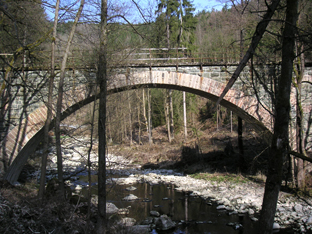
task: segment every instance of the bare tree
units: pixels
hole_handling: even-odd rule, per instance
[[[274,131],[271,146],[271,156],[269,159],[269,164],[261,213],[259,223],[259,233],[264,234],[270,234],[272,231],[277,202],[282,180],[283,164],[283,160],[289,155],[289,126],[290,104],[290,96],[292,79],[293,65],[293,61],[295,57],[294,49],[295,45],[296,26],[298,15],[298,0],[287,0],[286,19],[283,33],[282,54],[281,76],[278,81],[278,88],[276,97]]]
[[[186,141],[187,138],[187,125],[186,110],[186,95],[184,90],[183,92],[183,111],[184,127],[184,135]]]
[[[262,17],[264,18],[259,22],[257,26],[250,45],[247,51],[237,67],[231,78],[217,101],[217,105],[219,105],[221,101],[229,90],[233,85],[246,65],[249,60],[253,55],[262,37],[265,32],[268,25],[276,9],[279,4],[280,0],[273,0],[271,4],[271,5],[266,6],[268,7],[266,14]]]
[[[95,99],[91,108],[92,109],[90,125],[91,129],[90,136],[90,146],[88,150],[87,161],[88,182],[88,196],[87,200],[88,204],[87,221],[87,231],[89,230],[90,226],[91,207],[91,163],[92,165],[91,158],[91,153],[93,145],[93,139],[95,122],[95,118],[96,100],[96,96]]]
[[[295,76],[293,80],[293,86],[295,87],[296,91],[296,148],[299,153],[305,156],[307,156],[307,155],[304,144],[303,129],[303,123],[304,115],[302,105],[302,96],[301,98],[302,91],[301,86],[302,88],[302,83],[304,72],[305,64],[304,59],[304,55],[302,52],[297,58],[297,66],[294,70]],[[301,189],[304,189],[306,185],[305,184],[305,175],[306,173],[305,164],[304,160],[299,158],[299,159],[295,160],[297,161],[297,167],[296,174],[294,170],[293,172],[296,176],[296,180],[295,182],[297,187]],[[300,47],[296,49],[300,51]],[[298,56],[298,52],[297,50],[297,54]]]
[[[43,152],[42,159],[41,172],[40,185],[38,195],[40,199],[43,199],[44,191],[45,191],[46,173],[47,160],[49,144],[49,129],[52,117],[52,104],[53,86],[55,71],[54,67],[55,65],[55,54],[56,36],[57,32],[56,32],[58,21],[58,17],[60,2],[60,0],[57,0],[55,10],[55,14],[53,30],[51,46],[51,72],[49,82],[48,98],[47,107],[47,117],[44,128],[44,139]]]
[[[173,108],[173,104],[172,93],[173,95],[172,89],[169,89],[169,102],[170,114],[169,118],[170,116],[170,131],[171,139],[174,139],[174,117]]]
[[[107,0],[101,0],[101,11],[100,34],[100,46],[98,66],[97,77],[97,81],[100,88],[99,105],[98,135],[99,139],[98,156],[98,206],[97,232],[99,234],[106,234],[106,107],[107,85],[107,27]]]
[[[171,139],[170,122],[170,118],[169,114],[170,116],[169,100],[169,93],[168,91],[170,90],[165,90],[164,101],[165,106],[164,107],[165,116],[167,129],[167,133],[169,142],[171,143],[172,139]]]
[[[128,97],[129,113],[129,135],[130,147],[133,143],[133,139],[132,132],[133,132],[132,125],[132,118],[131,103],[130,97],[130,93],[128,90],[127,94],[128,92]]]
[[[293,61],[295,57],[294,51],[298,5],[298,1],[287,0],[286,19],[283,33],[282,52],[282,56],[281,75],[278,81],[276,93],[276,98],[274,118],[274,131],[271,146],[271,156],[269,160],[269,164],[261,213],[259,223],[259,233],[264,234],[268,234],[272,232],[273,225],[277,202],[282,180],[283,162],[284,158],[289,154],[289,128],[290,98],[290,94],[292,79],[293,65]],[[218,105],[229,89],[234,83],[243,68],[251,57],[261,38],[275,10],[279,4],[279,1],[272,1],[262,21],[260,21],[258,25],[250,46],[247,52],[234,73],[223,92],[217,103]]]
[[[143,88],[142,91],[143,107],[143,119],[146,129],[147,133],[148,131],[148,121],[146,115],[146,105],[145,90],[147,89]]]
[[[147,89],[147,94],[148,110],[148,132],[149,140],[149,144],[152,144],[153,143],[152,134],[152,122],[151,111],[152,113],[151,108],[151,93],[150,89]]]
[[[307,19],[307,13],[305,9],[309,9],[312,4],[307,1],[300,1],[300,12],[298,22],[299,29],[298,32],[298,36],[296,42],[296,64],[294,67],[294,72],[293,85],[296,91],[296,131],[295,141],[296,147],[296,151],[303,156],[307,157],[306,147],[307,139],[303,136],[305,135],[304,122],[305,117],[304,108],[304,99],[307,99],[304,94],[302,88],[305,84],[304,80],[305,66],[305,48],[309,46],[309,40],[306,39],[307,35],[311,35],[310,31],[311,26],[305,22],[309,22]],[[300,158],[296,159],[291,157],[292,161],[292,171],[293,181],[297,188],[304,190],[306,189],[306,183],[307,161]],[[306,133],[310,132],[308,129]],[[308,56],[309,57],[308,53],[306,53]]]
[[[63,90],[65,74],[66,70],[66,66],[70,48],[75,31],[76,27],[82,11],[84,4],[84,0],[81,0],[79,9],[78,10],[68,38],[66,48],[64,53],[62,62],[61,67],[59,84],[58,85],[58,95],[56,109],[56,114],[55,133],[56,139],[57,159],[58,177],[60,188],[63,197],[65,195],[63,179],[62,153],[60,135],[60,128],[61,116],[62,108]]]

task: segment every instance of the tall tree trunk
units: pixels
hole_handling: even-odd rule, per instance
[[[147,133],[148,131],[148,121],[146,115],[146,108],[145,93],[145,89],[142,90],[143,98],[143,114],[144,122],[146,129]]]
[[[4,76],[4,80],[2,86],[2,91],[0,101],[1,108],[0,109],[0,114],[1,130],[6,130],[2,133],[1,131],[1,139],[2,143],[1,148],[1,152],[3,156],[3,160],[2,158],[4,170],[6,172],[9,166],[9,155],[7,155],[6,150],[5,141],[2,141],[4,138],[8,133],[9,129],[6,125],[5,117],[7,113],[8,119],[8,121],[10,121],[12,109],[12,104],[11,83],[11,71],[14,64],[14,58],[10,61],[10,66],[7,66]]]
[[[107,85],[107,57],[106,53],[107,49],[107,0],[101,0],[101,11],[100,34],[100,46],[97,77],[97,81],[100,88],[99,107],[98,133],[99,139],[99,143],[98,152],[99,156],[98,161],[98,207],[97,230],[97,234],[106,234],[106,107]]]
[[[233,114],[231,110],[230,113],[230,130],[232,134],[233,128]]]
[[[243,125],[242,118],[238,116],[238,130],[237,128],[238,134],[238,140],[239,156],[239,163],[240,169],[243,173],[244,172],[246,168],[244,156],[243,138],[242,133],[243,135]]]
[[[140,145],[142,144],[141,137],[142,128],[141,113],[141,103],[142,99],[141,99],[139,90],[136,90],[136,95],[138,102],[137,109],[137,113],[138,129],[138,144]],[[144,99],[143,101],[143,106],[144,104]]]
[[[81,0],[80,5],[70,32],[68,39],[61,66],[60,79],[58,86],[58,93],[56,111],[56,119],[55,128],[56,144],[57,156],[58,178],[61,192],[63,197],[65,196],[64,186],[63,179],[62,155],[61,143],[60,138],[60,130],[61,114],[62,108],[63,90],[65,74],[66,70],[66,66],[69,52],[73,37],[75,32],[76,26],[80,17],[84,4],[84,0]]]
[[[298,15],[298,0],[287,0],[286,19],[283,33],[282,56],[281,75],[278,82],[278,87],[276,99],[275,112],[274,132],[272,140],[271,151],[271,156],[269,160],[269,164],[265,190],[259,224],[259,233],[264,234],[271,234],[272,232],[273,225],[277,202],[282,180],[283,162],[284,158],[286,158],[289,152],[289,130],[290,96],[293,67],[295,38],[296,32],[296,24]]]
[[[141,145],[141,126],[140,111],[140,105],[139,103],[137,110],[138,124],[138,144]]]
[[[151,110],[151,97],[150,90],[149,88],[147,93],[148,105],[148,132],[149,140],[149,144],[152,144],[153,143],[152,136],[152,125]]]
[[[243,145],[243,135],[242,137],[243,129],[242,118],[238,116],[238,130],[237,128],[238,134],[238,139],[239,157],[239,162],[240,170],[243,171],[245,170],[244,154]],[[244,30],[242,25],[243,17],[243,11],[242,9],[240,20],[240,60],[244,59],[243,58],[243,49],[244,45],[243,40],[243,30]],[[243,10],[244,6],[244,2],[245,1],[241,0],[241,7]]]
[[[301,154],[305,156],[307,156],[305,149],[303,137],[303,115],[304,115],[302,107],[301,95],[301,91],[302,81],[304,73],[305,68],[304,59],[304,55],[305,54],[301,53],[301,56],[298,57],[298,65],[296,69],[295,70],[295,76],[296,78],[293,83],[296,89],[296,142],[297,150]],[[297,181],[297,185],[299,189],[305,189],[305,173],[306,175],[305,163],[303,159],[297,159],[297,176],[296,174]],[[299,53],[302,51],[301,48],[297,48],[300,50]]]
[[[183,11],[182,0],[180,0],[180,15],[179,13],[180,21],[180,26],[179,35],[178,39],[179,37],[178,43],[179,47],[178,45],[179,48],[182,42],[183,25]]]
[[[174,139],[174,119],[173,106],[172,93],[172,89],[169,89],[169,100],[170,116],[169,114],[170,122],[170,131],[171,139]]]
[[[111,124],[111,118],[110,114],[112,114],[108,111],[110,110],[107,110],[107,117],[108,125],[107,123],[108,138],[108,142],[111,143],[112,143],[112,139]]]
[[[96,103],[96,97],[91,108],[91,120],[90,125],[91,129],[90,138],[90,145],[88,149],[87,159],[87,163],[88,181],[88,193],[87,202],[88,206],[87,217],[87,231],[91,230],[90,229],[90,225],[91,207],[91,195],[92,197],[91,190],[91,184],[92,180],[91,173],[91,164],[92,166],[91,157],[91,153],[93,145],[94,126]]]
[[[219,130],[219,126],[220,114],[220,105],[217,105],[217,122],[216,120],[217,127],[216,125],[217,129],[218,130]]]
[[[169,17],[167,11],[166,13],[166,29],[167,39],[166,37],[167,41],[168,55],[168,57],[170,57],[169,53],[170,45],[170,34],[169,21]]]
[[[128,90],[128,96],[129,112],[129,133],[130,147],[133,143],[132,134],[132,117],[131,108],[130,95]]]
[[[40,199],[43,199],[44,194],[45,190],[46,176],[46,172],[47,160],[49,144],[49,129],[52,117],[52,112],[53,104],[52,106],[53,98],[52,100],[53,92],[53,87],[55,72],[55,50],[57,29],[60,0],[57,0],[55,9],[55,13],[53,30],[51,48],[51,72],[49,82],[48,94],[47,111],[47,116],[44,128],[44,139],[42,161],[41,170],[40,185],[38,195]]]
[[[186,110],[186,95],[184,90],[183,92],[183,111],[184,127],[184,136],[186,140],[187,138],[187,125]]]
[[[123,110],[122,114],[123,118],[123,124],[124,122],[123,126],[124,128],[123,135],[123,141],[126,142],[128,138],[127,129],[127,121],[125,112]]]
[[[167,133],[169,142],[170,144],[172,140],[171,138],[170,121],[169,103],[169,90],[164,91],[166,92],[165,99],[165,107],[164,105],[165,116],[167,129]]]

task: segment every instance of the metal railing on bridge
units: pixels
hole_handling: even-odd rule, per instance
[[[131,65],[132,66],[150,66],[173,65],[204,64],[210,65],[219,64],[239,64],[239,53],[231,50],[226,53],[210,52],[194,52],[187,49],[187,48],[182,47],[180,48],[145,48],[127,49],[112,53],[108,53],[109,66],[114,67]],[[50,65],[51,51],[36,51],[29,54],[29,57],[21,56],[17,57],[12,54],[4,53],[0,54],[1,59],[0,62],[0,69],[6,70],[13,58],[15,59],[13,66],[18,70],[22,70],[22,68],[35,69],[44,69],[44,66],[47,70]],[[68,57],[67,68],[75,68],[86,67],[95,68],[98,56],[95,50],[72,50]],[[60,68],[63,52],[61,51],[57,51],[55,64],[56,68]]]
[[[186,48],[183,47],[179,48],[141,48],[134,50],[127,50],[122,53],[125,58],[125,62],[132,65],[149,65],[154,66],[167,64],[168,65],[176,65],[199,64],[216,64],[235,63],[235,64],[239,62],[239,54],[232,53],[228,53],[206,52],[207,53],[199,52],[191,52]]]

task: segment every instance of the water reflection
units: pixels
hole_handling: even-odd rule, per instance
[[[188,193],[183,193],[176,190],[175,189],[174,185],[167,185],[163,184],[157,185],[152,185],[148,183],[134,184],[137,189],[133,191],[128,191],[125,189],[131,185],[115,185],[108,189],[109,192],[107,196],[108,202],[112,202],[119,208],[126,208],[130,206],[130,212],[126,216],[133,218],[135,218],[138,224],[142,223],[146,218],[150,216],[150,211],[156,211],[160,213],[160,215],[165,214],[178,224],[177,229],[164,232],[166,231],[152,230],[154,234],[160,234],[164,233],[169,234],[176,234],[180,233],[191,234],[218,234],[222,233],[233,234],[255,234],[257,229],[257,222],[252,221],[247,214],[237,215],[228,215],[228,211],[216,209],[217,205],[210,201],[197,197],[192,196]],[[122,199],[130,194],[132,194],[140,198],[135,201],[125,201]],[[228,223],[242,224],[243,228],[235,229],[235,226],[229,226]],[[97,193],[96,189],[92,189],[92,193],[96,194]],[[277,233],[288,233],[283,230]]]

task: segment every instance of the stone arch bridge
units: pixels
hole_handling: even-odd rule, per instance
[[[237,66],[226,67],[228,66],[196,66],[172,67],[168,66],[166,67],[129,67],[125,69],[116,69],[115,75],[111,75],[108,82],[108,92],[109,94],[131,89],[144,88],[159,88],[174,89],[188,92],[196,94],[211,100],[216,101],[221,94],[231,74]],[[33,152],[43,137],[43,127],[45,122],[47,109],[43,102],[42,105],[31,112],[28,116],[22,123],[10,130],[6,137],[2,140],[0,156],[2,160],[5,156],[9,166],[5,174],[5,179],[12,183],[16,181],[30,154]],[[270,134],[272,127],[272,116],[263,104],[260,104],[252,91],[248,90],[240,91],[245,84],[242,77],[227,94],[221,104],[225,107],[231,110],[246,121],[253,124],[256,129]],[[71,88],[64,94],[62,114],[62,120],[83,106],[94,101],[98,98],[98,92],[96,88],[91,89],[86,85],[78,85],[74,88]],[[247,67],[241,76],[249,77],[249,70]],[[312,80],[310,71],[304,78],[308,80]],[[268,97],[264,95],[259,97],[264,100]],[[53,129],[54,121],[49,128]],[[21,129],[25,130],[22,137]],[[80,72],[77,76],[83,76]],[[93,79],[94,84],[96,79]],[[93,71],[93,78],[95,76]]]

